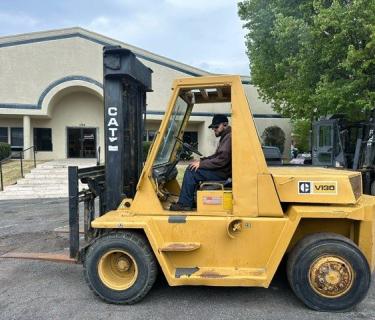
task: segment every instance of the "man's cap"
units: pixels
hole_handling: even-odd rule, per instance
[[[227,116],[226,116],[222,114],[215,114],[213,117],[212,122],[210,126],[207,128],[211,128],[222,123],[227,123],[229,122]]]

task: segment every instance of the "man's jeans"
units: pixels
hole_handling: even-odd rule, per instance
[[[222,181],[226,179],[219,175],[215,171],[203,169],[198,169],[197,171],[191,170],[188,167],[185,172],[183,180],[180,194],[178,203],[184,206],[193,207],[194,201],[194,196],[200,181]]]

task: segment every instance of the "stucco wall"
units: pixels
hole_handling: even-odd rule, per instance
[[[85,127],[96,128],[97,136],[102,150],[104,150],[104,135],[103,130],[104,114],[102,102],[96,95],[84,92],[75,92],[62,97],[61,100],[57,101],[52,110],[52,118],[47,120],[43,119],[32,119],[31,124],[33,128],[37,127],[42,128],[52,128],[52,134],[53,152],[38,152],[37,157],[40,159],[61,159],[67,157],[67,127]]]
[[[54,152],[40,152],[39,156],[45,158],[66,158],[66,127],[83,125],[93,127],[97,127],[102,149],[104,137],[103,126],[103,110],[101,97],[102,69],[102,44],[80,37],[71,37],[63,39],[35,42],[20,45],[0,47],[0,126],[17,127],[23,127],[22,115],[31,115],[31,127],[52,127]],[[153,92],[147,94],[148,111],[163,112],[167,106],[171,93],[171,86],[174,79],[181,77],[189,77],[189,72],[185,73],[179,70],[183,67],[170,67],[144,59],[139,59],[153,70],[152,80]],[[198,131],[199,146],[205,155],[212,153],[216,149],[217,140],[208,128],[212,116],[196,116],[191,117],[189,131]],[[265,115],[275,114],[270,106],[259,99],[256,89],[249,85],[244,85],[245,91],[253,113]],[[288,120],[275,118],[268,119],[256,118],[255,122],[260,136],[266,126],[277,125],[281,127],[289,138],[290,126]],[[229,114],[231,109],[227,106],[218,110],[216,105],[197,105],[193,112],[203,112],[207,114],[220,112]],[[160,122],[162,115],[150,114],[148,126],[155,128]],[[77,88],[80,86],[79,92],[66,94],[69,88]],[[286,144],[286,150],[290,143],[289,139]],[[21,109],[26,105],[28,109]],[[58,84],[59,79],[64,81]],[[11,108],[5,108],[8,104]],[[78,79],[73,77],[84,77]]]
[[[0,48],[0,102],[5,103],[36,104],[41,94],[52,82],[65,77],[75,75],[84,75],[97,81],[102,82],[102,47],[95,43],[79,38],[72,38],[55,41],[39,42],[30,44]]]

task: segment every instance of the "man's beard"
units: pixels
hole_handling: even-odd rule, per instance
[[[220,137],[222,134],[222,132],[215,132],[215,136],[218,137]]]

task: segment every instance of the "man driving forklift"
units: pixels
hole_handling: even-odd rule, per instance
[[[194,196],[199,184],[204,181],[221,181],[226,180],[231,177],[232,170],[231,165],[231,128],[228,123],[228,119],[225,115],[219,114],[215,114],[209,127],[209,128],[213,130],[216,137],[220,137],[218,147],[213,155],[195,160],[191,162],[185,171],[180,194],[178,202],[171,205],[170,208],[171,211],[191,211],[194,207]]]

